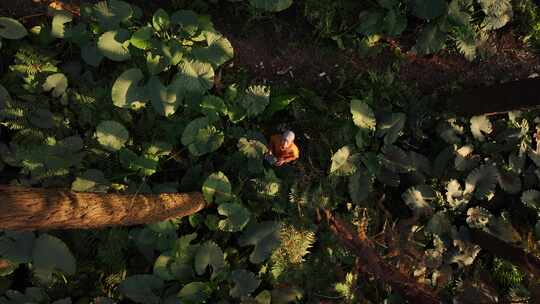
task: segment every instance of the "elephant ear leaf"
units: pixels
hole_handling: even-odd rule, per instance
[[[206,47],[195,48],[192,52],[193,56],[198,60],[204,62],[210,63],[216,68],[233,58],[234,54],[233,48],[229,40],[222,36],[217,39],[208,42],[208,46]]]
[[[65,24],[71,22],[73,18],[73,17],[69,12],[62,10],[58,10],[56,11],[55,11],[52,23],[51,33],[52,37],[57,38],[65,38],[69,37],[69,31],[66,30],[66,28]]]
[[[269,12],[279,12],[288,8],[292,5],[293,1],[294,0],[250,0],[250,4],[254,7],[261,10]]]
[[[4,17],[0,17],[0,37],[2,38],[15,40],[25,37],[28,33],[24,26],[16,20],[12,18]]]
[[[255,117],[263,112],[270,102],[270,91],[269,87],[261,85],[253,85],[248,87],[243,95],[240,100],[240,103],[247,112],[248,117]]]
[[[510,194],[516,194],[520,192],[522,187],[521,179],[519,175],[511,171],[507,171],[503,170],[499,172],[498,179],[499,186],[506,192]]]
[[[240,246],[254,245],[255,247],[249,258],[250,262],[256,264],[262,263],[264,261],[269,258],[275,248],[276,249],[280,244],[280,231],[281,225],[279,222],[269,221],[250,224],[238,240]]]
[[[97,126],[96,130],[96,134],[98,142],[105,148],[110,151],[117,151],[121,149],[129,139],[129,133],[127,129],[121,124],[115,121],[103,121]]]
[[[76,260],[64,242],[57,238],[48,234],[41,234],[35,241],[32,256],[36,276],[45,282],[49,282],[52,278],[52,274],[55,270],[59,270],[69,275],[75,274],[76,270]]]
[[[181,303],[203,303],[211,296],[212,290],[208,284],[203,282],[191,282],[183,287],[177,294],[178,298],[184,302]]]
[[[222,144],[224,140],[224,135],[222,131],[217,129],[214,125],[212,125],[207,117],[202,117],[194,120],[187,125],[183,132],[181,141],[183,145],[187,146],[191,154],[195,156],[200,156],[217,150]]]
[[[485,138],[484,134],[489,134],[493,131],[493,127],[491,121],[484,115],[480,116],[475,116],[470,119],[470,125],[471,131],[475,139],[482,142],[486,139]]]
[[[497,184],[498,177],[498,173],[497,169],[493,166],[489,165],[484,165],[475,169],[467,176],[466,180],[465,193],[474,193],[474,196],[478,199],[491,199],[494,194],[495,188]]]
[[[42,87],[44,91],[51,91],[52,89],[52,96],[55,97],[59,97],[63,94],[64,94],[68,86],[68,80],[66,76],[62,73],[56,73],[51,75],[50,75],[46,78],[45,82]]]
[[[466,171],[471,169],[477,165],[479,161],[479,157],[473,154],[474,150],[473,145],[466,145],[461,147],[455,151],[456,156],[454,162],[455,169],[459,171]]]
[[[221,172],[217,172],[210,175],[203,184],[202,189],[203,195],[207,203],[212,203],[214,202],[220,204],[231,200],[232,196],[231,189],[232,189],[229,180],[225,174]]]
[[[534,209],[538,211],[540,211],[540,191],[534,190],[527,190],[522,193],[521,200],[526,206]]]
[[[371,130],[375,130],[376,125],[376,121],[375,116],[372,109],[370,108],[368,104],[361,100],[353,99],[351,102],[350,110],[353,117],[353,121],[356,126],[363,129]]]
[[[109,31],[104,33],[99,37],[97,46],[99,50],[104,56],[113,61],[125,61],[130,59],[131,57],[130,53],[128,49],[129,44],[130,34],[127,30],[123,29],[119,29],[117,30]]]
[[[131,18],[133,14],[133,9],[130,4],[123,1],[117,0],[100,1],[94,6],[93,13],[101,27],[105,30],[112,30],[118,28],[121,22],[125,22]]]
[[[157,304],[162,303],[158,292],[163,288],[164,284],[163,280],[156,276],[147,274],[139,274],[137,275],[133,275],[128,277],[120,284],[119,288],[120,292],[130,299],[137,303],[146,304]]]
[[[224,203],[218,206],[218,214],[228,217],[227,218],[219,221],[218,227],[221,231],[234,232],[240,231],[246,226],[250,219],[250,213],[248,209],[238,203]]]
[[[250,271],[243,269],[239,270],[234,270],[230,276],[230,280],[234,283],[234,287],[232,287],[229,293],[231,297],[240,299],[240,298],[248,296],[257,289],[260,284],[260,280],[256,278],[255,274]]]
[[[382,116],[378,123],[377,128],[376,134],[379,138],[384,136],[384,143],[387,145],[393,144],[397,140],[401,133],[405,125],[406,119],[406,115],[403,113],[387,113]]]
[[[123,108],[129,108],[133,107],[138,108],[145,104],[141,101],[144,99],[144,92],[143,88],[137,86],[137,83],[144,78],[143,74],[141,70],[137,68],[133,68],[125,71],[117,78],[112,87],[112,91],[111,93],[113,102],[115,106]]]
[[[330,174],[341,176],[345,176],[352,175],[356,170],[356,163],[360,156],[359,154],[353,154],[352,152],[353,150],[351,146],[344,146],[335,153],[332,157],[331,161],[332,161],[330,170]]]
[[[219,272],[225,265],[224,259],[223,252],[219,246],[212,241],[208,241],[200,246],[195,256],[195,269],[198,275],[202,275],[206,272],[206,268],[210,266],[212,269],[213,276],[214,275]]]
[[[433,210],[431,203],[435,198],[435,193],[432,188],[427,185],[420,185],[413,187],[409,188],[406,192],[403,193],[402,198],[409,207],[416,215],[430,214]]]

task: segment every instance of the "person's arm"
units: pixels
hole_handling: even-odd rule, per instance
[[[298,148],[295,148],[291,156],[281,158],[276,162],[276,166],[280,166],[287,163],[291,162],[299,158],[299,152]]]

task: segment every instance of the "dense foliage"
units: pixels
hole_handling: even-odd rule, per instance
[[[11,185],[70,188],[74,191],[148,193],[201,191],[210,207],[189,217],[136,227],[86,231],[0,232],[0,303],[113,303],[120,300],[138,303],[292,303],[331,299],[341,303],[377,302],[403,303],[401,296],[383,284],[357,272],[354,254],[336,243],[336,237],[314,220],[318,207],[333,211],[380,241],[378,249],[391,264],[437,290],[447,302],[475,296],[478,300],[531,298],[528,287],[535,281],[506,260],[487,254],[469,238],[473,228],[535,253],[540,234],[540,153],[537,112],[511,112],[506,115],[462,117],[433,112],[433,106],[442,104],[434,97],[424,97],[396,79],[392,71],[381,74],[368,73],[350,81],[346,90],[323,98],[306,88],[273,88],[263,83],[219,82],[218,71],[235,55],[230,41],[215,29],[209,17],[187,9],[169,12],[161,8],[146,18],[139,7],[117,0],[82,6],[80,19],[65,11],[50,10],[51,17],[28,29],[12,18],[0,17],[2,64],[0,72],[0,170],[11,175]],[[420,53],[438,52],[450,39],[469,60],[483,51],[484,35],[509,23],[513,11],[509,1],[378,1],[371,1],[354,30],[369,41],[380,35],[396,36],[405,31],[413,13],[421,27],[415,49]],[[302,158],[293,165],[277,168],[264,163],[268,135],[278,131],[276,120],[297,132]],[[248,1],[256,10],[281,11],[292,5],[292,1]],[[498,284],[499,290],[488,289],[480,278],[487,274]]]

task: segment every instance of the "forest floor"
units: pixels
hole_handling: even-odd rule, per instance
[[[314,39],[312,26],[305,21],[298,9],[294,7],[287,12],[277,14],[276,18],[255,20],[248,23],[233,17],[219,9],[209,11],[216,26],[231,42],[235,51],[234,59],[225,68],[225,73],[242,71],[248,73],[252,81],[260,81],[272,84],[284,84],[295,83],[301,86],[310,88],[324,95],[325,91],[331,91],[342,79],[349,79],[367,71],[386,71],[394,65],[399,67],[396,72],[397,78],[414,87],[424,94],[443,93],[455,86],[466,88],[479,87],[514,80],[524,79],[535,73],[540,73],[540,57],[525,46],[511,30],[501,30],[490,42],[492,55],[486,59],[469,62],[461,55],[449,49],[430,56],[417,56],[410,51],[415,39],[406,35],[396,40],[389,40],[383,50],[376,55],[369,57],[362,56],[358,51],[350,49],[340,50],[334,42]],[[43,15],[46,11],[46,3],[51,0],[19,0],[15,1],[3,1],[0,5],[0,15],[22,18],[23,22],[32,22],[33,17]],[[168,1],[154,1],[150,4],[144,1],[130,1],[141,4],[145,13],[163,5]],[[81,0],[68,0],[64,3],[77,7]]]

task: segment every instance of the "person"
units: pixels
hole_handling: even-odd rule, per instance
[[[265,157],[266,160],[272,165],[281,166],[287,163],[294,161],[299,158],[299,149],[294,142],[295,138],[295,134],[289,130],[280,135],[276,134],[271,136],[269,146],[268,148],[269,150]]]

